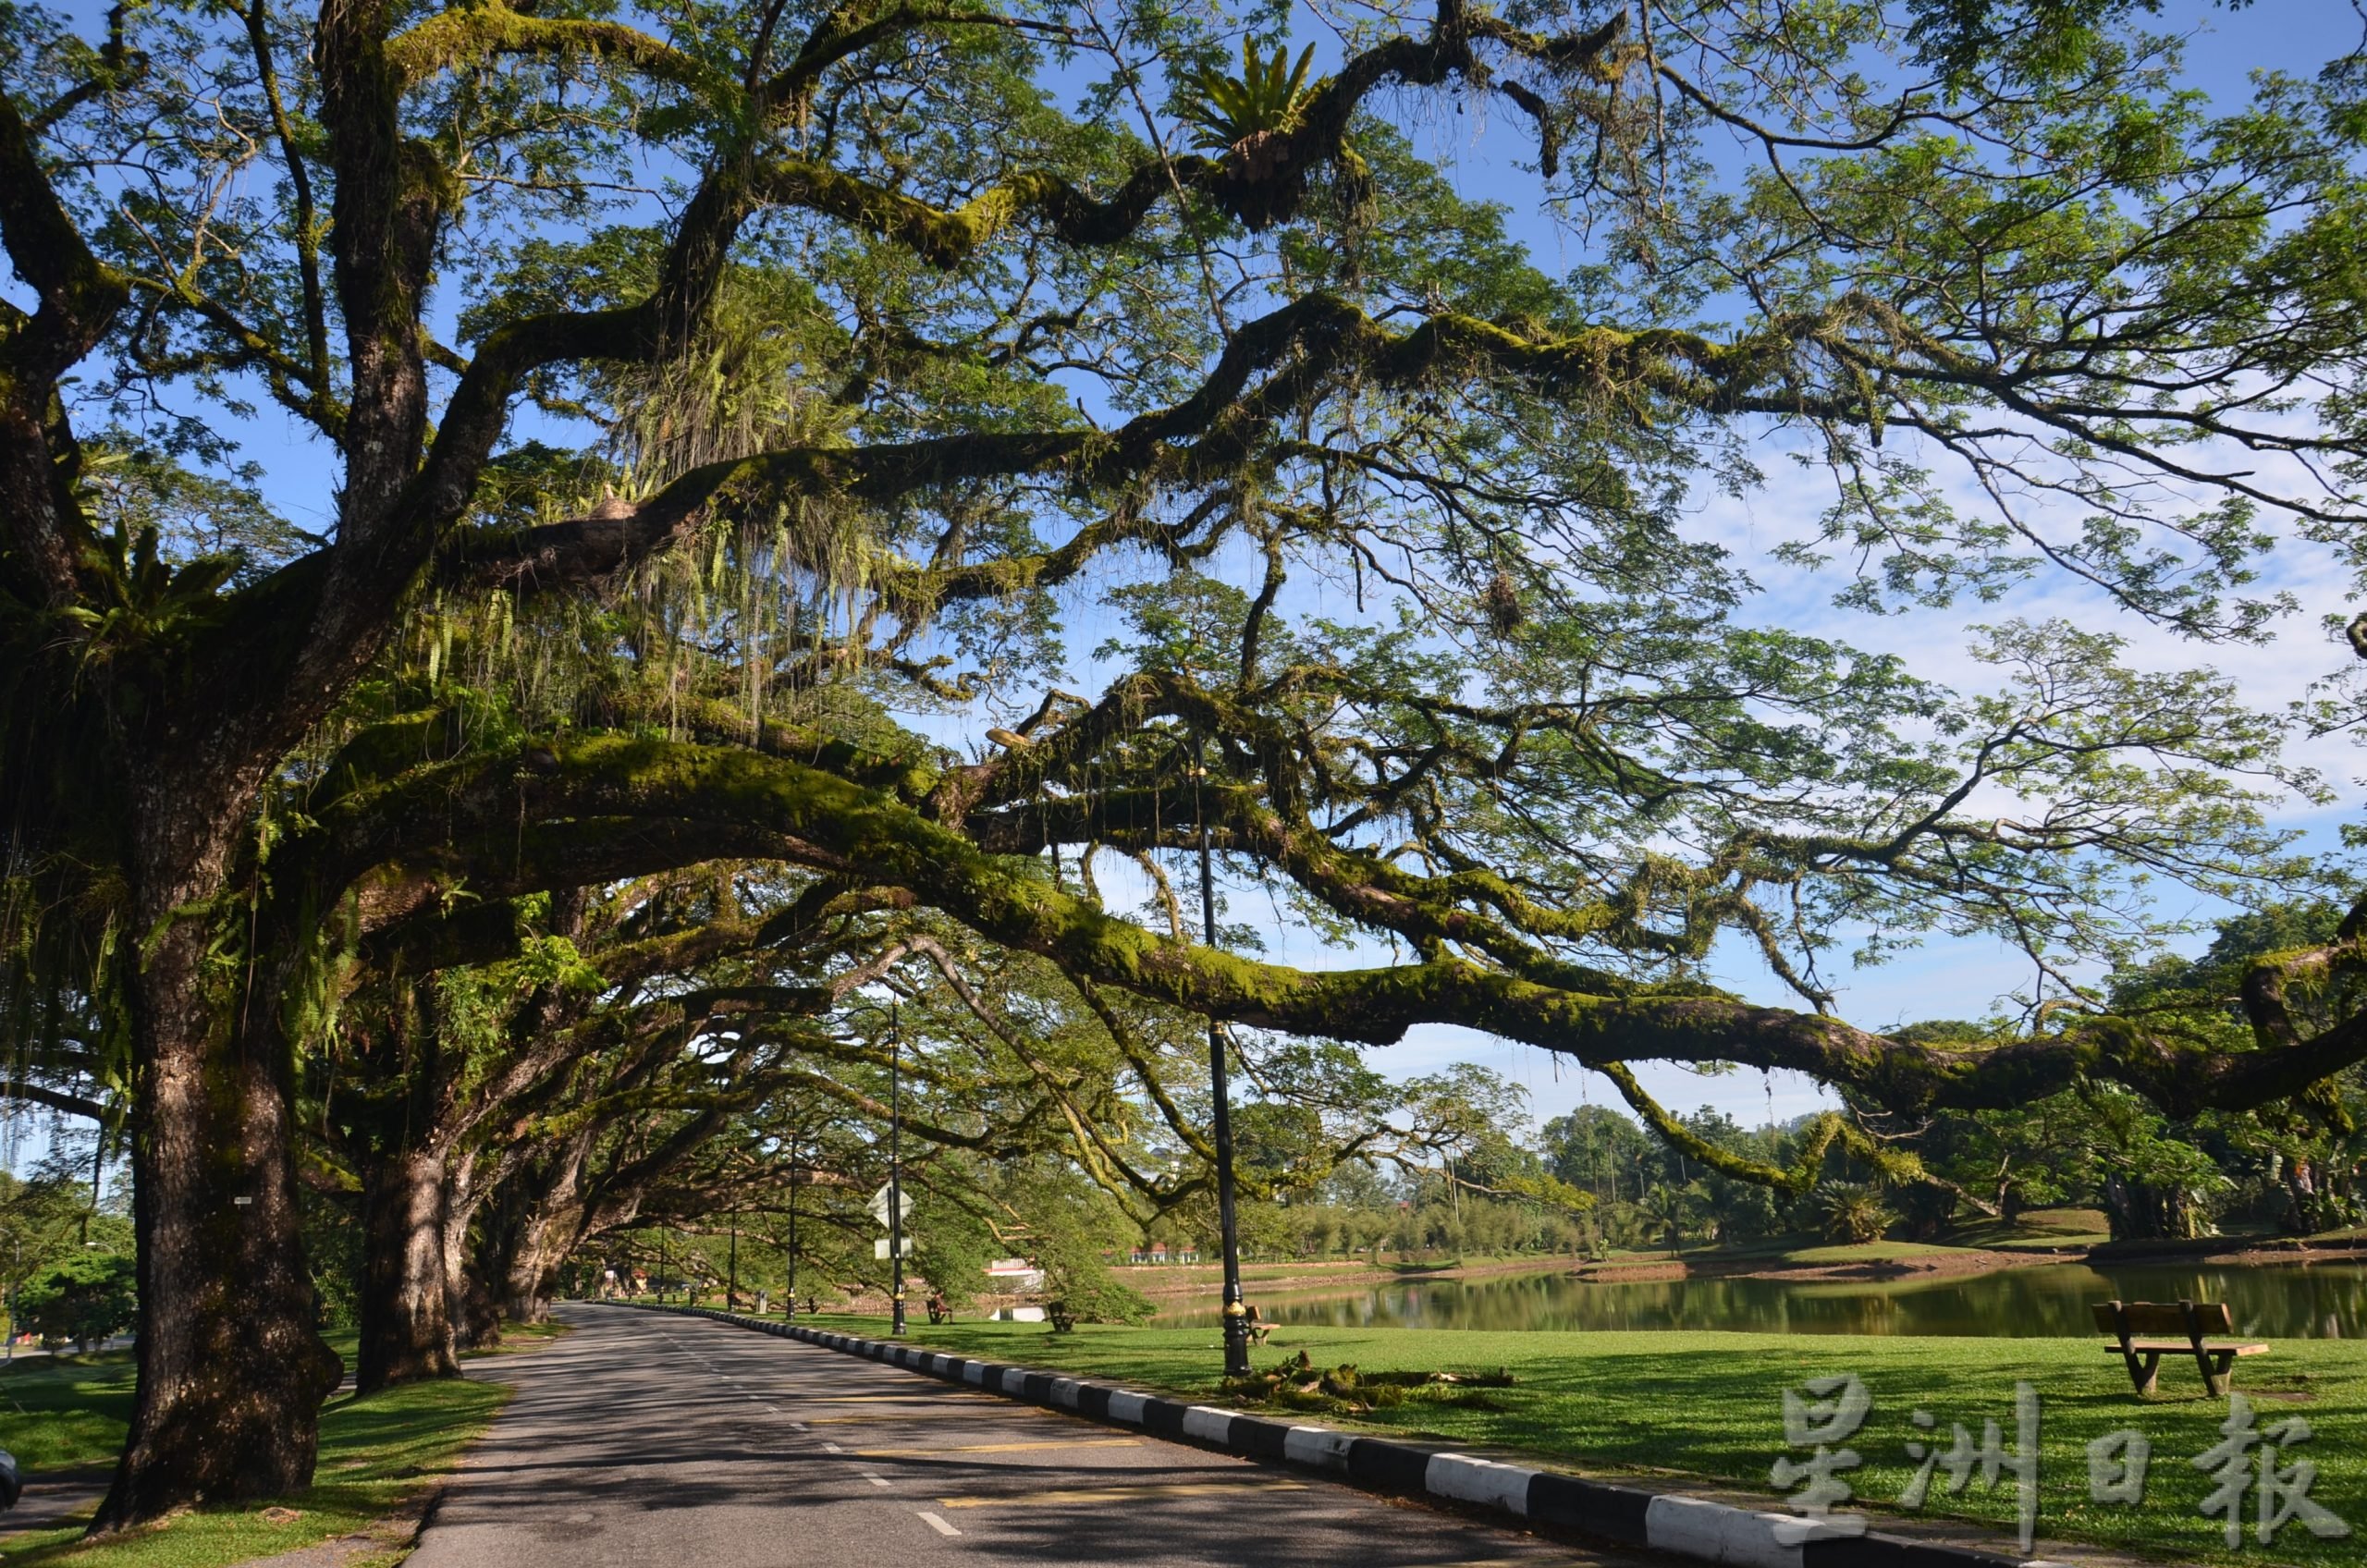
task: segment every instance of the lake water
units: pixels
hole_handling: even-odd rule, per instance
[[[1483,1329],[1715,1329],[1766,1332],[2000,1337],[2094,1336],[2090,1304],[2108,1299],[2224,1301],[2231,1305],[2238,1334],[2263,1338],[2367,1338],[2367,1265],[2353,1263],[2261,1268],[2143,1266],[2097,1268],[2067,1262],[1975,1275],[1870,1281],[1701,1279],[1625,1283],[1587,1283],[1566,1272],[1390,1283],[1355,1290],[1293,1294],[1248,1292],[1262,1317],[1282,1324]],[[1161,1314],[1155,1321],[1172,1326],[1213,1325],[1220,1315],[1204,1297]]]

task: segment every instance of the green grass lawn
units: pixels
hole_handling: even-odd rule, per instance
[[[540,1324],[508,1324],[503,1326],[501,1341],[489,1348],[461,1352],[461,1360],[471,1360],[487,1356],[499,1356],[533,1349],[572,1331],[572,1325],[553,1319]]]
[[[473,1379],[409,1386],[362,1399],[341,1393],[323,1408],[315,1483],[304,1492],[264,1505],[201,1509],[95,1545],[81,1546],[79,1527],[21,1534],[0,1540],[0,1563],[23,1568],[71,1563],[80,1568],[218,1568],[364,1531],[416,1496],[454,1464],[466,1445],[483,1432],[509,1394],[503,1383]],[[132,1402],[132,1354],[120,1352],[17,1366],[0,1377],[0,1441],[31,1470],[109,1464],[121,1443]],[[532,1349],[563,1329],[510,1329],[500,1354]],[[399,1554],[399,1539],[388,1538],[382,1557],[390,1562]],[[331,1341],[350,1361],[350,1337]]]
[[[1701,1244],[1676,1251],[1616,1252],[1609,1261],[1613,1270],[1622,1264],[1681,1261],[1692,1264],[1743,1262],[1776,1267],[1812,1267],[1837,1263],[1895,1261],[1981,1251],[2052,1251],[2085,1248],[2109,1240],[2102,1212],[2089,1209],[2031,1210],[2010,1226],[1988,1219],[1954,1229],[1943,1240],[1931,1242],[1883,1240],[1859,1243],[1825,1243],[1809,1235],[1777,1237],[1736,1244]]]
[[[1916,1469],[1904,1452],[1918,1408],[1936,1416],[1944,1444],[1952,1423],[1964,1423],[1979,1442],[1983,1419],[1998,1420],[2012,1444],[2014,1383],[2024,1378],[2040,1390],[2042,1409],[2042,1537],[2098,1542],[2186,1562],[2328,1563],[2359,1562],[2361,1539],[2322,1541],[2288,1525],[2271,1546],[2226,1550],[2220,1522],[2196,1512],[2214,1480],[2188,1462],[2217,1441],[2227,1402],[2204,1398],[2191,1363],[2164,1366],[2162,1398],[2137,1401],[2119,1362],[2089,1340],[1793,1336],[1706,1332],[1505,1332],[1293,1327],[1278,1329],[1255,1363],[1272,1367],[1304,1348],[1319,1366],[1349,1362],[1366,1371],[1510,1369],[1519,1380],[1512,1388],[1417,1387],[1398,1404],[1342,1423],[1525,1453],[1552,1465],[1595,1474],[1684,1474],[1769,1490],[1770,1464],[1784,1455],[1781,1393],[1809,1378],[1857,1373],[1873,1394],[1872,1415],[1851,1442],[1866,1462],[1850,1476],[1861,1501],[1895,1500]],[[2293,1340],[2241,1365],[2237,1387],[2251,1391],[2262,1427],[2305,1415],[2317,1437],[2298,1453],[2320,1468],[2312,1498],[2367,1533],[2367,1343]],[[914,1342],[1033,1367],[1060,1370],[1218,1402],[1218,1343],[1214,1330],[1085,1327],[1062,1336],[1031,1324],[914,1325]],[[2150,1438],[2154,1451],[2145,1503],[2134,1508],[2089,1501],[2087,1442],[2129,1427]],[[1945,1498],[1937,1480],[1925,1513],[2011,1526],[2011,1479],[1992,1495],[1976,1477],[1965,1497]],[[879,1318],[815,1319],[852,1333],[884,1334]]]
[[[1877,1241],[1865,1243],[1816,1244],[1793,1248],[1782,1256],[1785,1262],[1805,1267],[1845,1263],[1897,1261],[1970,1251],[1969,1248],[1949,1244],[1891,1241]]]
[[[11,1364],[0,1375],[0,1448],[12,1453],[26,1472],[82,1468],[112,1464],[120,1449],[132,1407],[134,1358],[129,1350],[81,1356],[32,1357]]]
[[[2101,1244],[2110,1240],[2107,1219],[2102,1211],[2087,1207],[2025,1211],[2011,1226],[1998,1220],[1980,1220],[1959,1227],[1948,1239],[1957,1245],[2004,1251],[2071,1249]]]
[[[1702,1245],[1674,1252],[1616,1254],[1588,1271],[1615,1278],[1623,1268],[1680,1263],[1698,1267],[1746,1263],[1764,1268],[1802,1268],[1868,1262],[1892,1262],[1954,1255],[1970,1255],[1990,1249],[1987,1244],[1953,1237],[1945,1243],[1883,1240],[1861,1243],[1830,1243],[1797,1236],[1737,1246]]]

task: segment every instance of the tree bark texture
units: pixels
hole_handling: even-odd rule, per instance
[[[479,1182],[479,1156],[474,1149],[461,1151],[448,1165],[442,1268],[447,1317],[457,1350],[488,1348],[500,1342],[500,1320],[497,1304],[476,1268],[470,1238],[471,1228],[485,1202],[486,1188]]]
[[[584,1234],[583,1174],[592,1138],[580,1133],[541,1158],[525,1163],[507,1182],[484,1224],[478,1270],[481,1280],[497,1294],[504,1320],[530,1325],[546,1321],[558,1267]]]
[[[155,930],[132,991],[136,1061],[132,1132],[141,1321],[138,1390],[126,1446],[92,1527],[95,1534],[153,1518],[178,1506],[275,1496],[308,1485],[314,1465],[318,1406],[341,1379],[342,1364],[317,1332],[315,1298],[300,1236],[292,1132],[293,1072],[275,1004],[246,1019],[212,973],[211,922],[184,913],[222,888],[237,816],[213,818],[153,803],[145,815],[139,906]]]
[[[508,1320],[527,1325],[546,1322],[559,1267],[570,1251],[579,1233],[580,1208],[571,1208],[558,1212],[542,1211],[529,1217],[521,1229],[507,1277]]]
[[[364,1255],[357,1386],[365,1394],[392,1385],[459,1376],[446,1282],[447,1177],[443,1150],[434,1145],[394,1150],[368,1164],[363,1176],[362,1210]]]

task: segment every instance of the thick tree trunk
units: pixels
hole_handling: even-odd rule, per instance
[[[456,1339],[470,1349],[485,1349],[499,1345],[503,1339],[502,1328],[503,1318],[499,1303],[493,1290],[481,1279],[472,1273],[465,1279],[461,1302],[461,1316],[456,1319]]]
[[[363,1256],[357,1387],[364,1394],[397,1384],[459,1376],[446,1280],[450,1166],[455,1142],[451,1101],[456,1056],[445,1049],[430,984],[396,986],[382,1015],[360,1009],[349,1031],[349,1040],[367,1042],[355,1054],[355,1071],[369,1087],[350,1115],[346,1138],[361,1178]]]
[[[457,1345],[466,1349],[486,1349],[500,1343],[502,1317],[497,1292],[488,1280],[499,1278],[500,1264],[493,1258],[497,1250],[487,1233],[482,1232],[472,1243],[463,1236],[457,1238],[458,1251],[450,1254],[447,1284],[448,1301]],[[448,1218],[448,1228],[458,1223]]]
[[[502,1321],[527,1324],[546,1322],[551,1292],[558,1268],[581,1234],[581,1206],[556,1203],[546,1194],[506,1191],[485,1223],[475,1258],[474,1276],[497,1305],[498,1316]]]
[[[448,1168],[443,1244],[443,1271],[446,1308],[457,1349],[486,1349],[500,1342],[499,1315],[492,1292],[484,1287],[473,1266],[476,1255],[471,1244],[470,1230],[485,1201],[485,1190],[477,1183],[478,1158],[472,1150],[457,1157]]]
[[[546,1321],[559,1267],[572,1248],[579,1235],[582,1209],[571,1207],[559,1211],[541,1210],[528,1217],[521,1226],[510,1259],[506,1283],[507,1315],[510,1321],[533,1325]]]
[[[459,1376],[446,1283],[447,1181],[442,1149],[434,1146],[393,1150],[369,1163],[363,1172],[362,1213],[365,1256],[361,1305],[361,1331],[356,1386],[362,1394],[397,1384]]]
[[[276,1496],[308,1485],[315,1461],[318,1406],[341,1378],[341,1364],[317,1333],[314,1294],[300,1246],[291,1132],[292,1064],[279,1031],[276,996],[256,976],[264,1023],[245,1029],[207,966],[213,929],[202,915],[167,916],[134,986],[133,1152],[140,1317],[138,1391],[124,1452],[92,1527],[94,1534],[142,1522],[186,1504]],[[162,914],[216,892],[221,861],[198,843],[179,862],[191,872],[141,900]]]
[[[2189,1194],[2181,1189],[2156,1185],[2114,1174],[2106,1176],[2103,1192],[2110,1233],[2115,1240],[2188,1240],[2209,1234],[2204,1213]]]
[[[484,1226],[476,1276],[498,1294],[504,1317],[514,1323],[546,1322],[558,1267],[585,1235],[584,1171],[595,1134],[582,1131],[551,1151],[511,1170]]]

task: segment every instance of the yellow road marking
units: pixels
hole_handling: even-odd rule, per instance
[[[989,1497],[940,1497],[939,1505],[950,1510],[1002,1506],[1067,1506],[1213,1495],[1307,1489],[1305,1483],[1287,1480],[1252,1482],[1189,1483],[1054,1490]]]
[[[937,1454],[997,1452],[1055,1449],[1080,1449],[1122,1446],[1141,1446],[1142,1439],[1134,1438],[1113,1438],[1096,1439],[1063,1439],[972,1444],[928,1448],[880,1449],[856,1451],[859,1457],[878,1458],[920,1457]]]
[[[924,1393],[891,1395],[817,1396],[804,1399],[802,1403],[816,1404],[897,1403],[938,1404],[955,1403],[1001,1404],[1002,1400],[987,1396],[955,1391],[943,1393]]]
[[[858,1413],[831,1415],[816,1415],[809,1418],[807,1425],[839,1424],[868,1422],[913,1421],[922,1418],[914,1413]],[[1055,1416],[1064,1413],[1029,1407],[1018,1406],[999,1414],[1013,1415]]]

